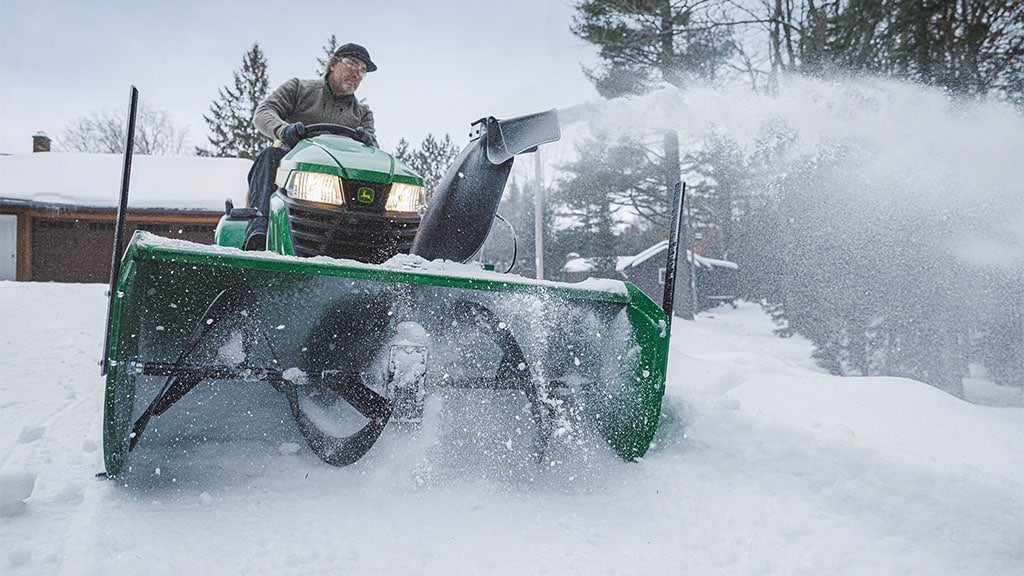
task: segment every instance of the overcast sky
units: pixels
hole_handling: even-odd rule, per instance
[[[203,119],[220,87],[232,82],[232,72],[241,68],[243,54],[257,41],[267,57],[272,88],[292,77],[313,78],[326,41],[333,33],[340,44],[351,41],[365,45],[380,69],[365,78],[357,94],[373,108],[381,146],[391,150],[401,136],[417,144],[426,133],[451,134],[457,144],[464,145],[470,121],[485,115],[504,117],[569,106],[598,98],[580,66],[596,64],[596,50],[570,34],[573,0],[434,0],[386,0],[380,3],[312,0],[276,1],[180,0],[176,2],[146,2],[119,0],[0,0],[0,153],[31,153],[31,136],[41,130],[57,141],[69,122],[100,110],[126,111],[130,84],[136,86],[150,106],[168,111],[194,144],[206,145],[207,126]]]

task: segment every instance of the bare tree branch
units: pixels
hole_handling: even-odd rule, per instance
[[[110,110],[102,110],[73,121],[68,125],[57,139],[57,148],[66,151],[88,153],[124,153],[127,130],[127,113]],[[137,114],[134,147],[135,153],[146,155],[189,155],[187,132],[187,128],[181,128],[174,123],[172,117],[167,111],[149,106],[145,100],[141,100]]]

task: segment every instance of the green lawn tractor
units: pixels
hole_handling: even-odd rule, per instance
[[[379,149],[360,143],[358,132],[346,126],[333,124],[311,124],[306,127],[307,134],[320,136],[304,139],[282,160],[278,173],[279,192],[272,196],[266,249],[280,254],[303,256],[326,256],[379,264],[399,253],[409,253],[425,208],[423,179],[399,160]],[[215,244],[242,248],[246,224],[257,215],[255,208],[234,208],[229,199],[225,216],[221,219],[215,234]]]
[[[472,261],[488,234],[515,157],[560,137],[556,112],[551,111],[510,119],[485,118],[474,124],[471,138],[424,209],[422,178],[393,156],[352,139],[344,127],[320,125],[283,158],[271,204],[266,251],[239,250],[251,209],[228,206],[211,247],[137,232],[121,257],[116,237],[105,361],[104,459],[108,477],[131,471],[132,453],[148,450],[147,440],[158,436],[196,445],[213,435],[203,423],[247,415],[233,430],[267,425],[262,434],[270,436],[280,423],[261,420],[255,398],[271,398],[276,410],[287,413],[312,452],[331,465],[350,465],[369,451],[390,423],[401,422],[397,432],[423,425],[429,399],[457,389],[518,396],[529,455],[541,461],[569,421],[599,433],[622,458],[633,461],[646,453],[658,424],[667,366],[670,321],[664,310],[629,283],[613,281],[565,284],[488,271]],[[126,207],[129,151],[121,203]]]

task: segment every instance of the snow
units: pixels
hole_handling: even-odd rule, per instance
[[[595,262],[593,258],[580,257],[577,255],[568,258],[561,270],[566,273],[583,273],[592,271],[595,266]],[[620,256],[616,258],[616,270],[622,270],[634,260],[635,256]],[[593,278],[587,278],[584,282],[591,280]]]
[[[616,270],[620,272],[631,266],[636,266],[657,255],[661,255],[668,249],[668,241],[662,241],[633,256],[621,256],[616,258]],[[584,273],[592,271],[595,265],[594,259],[581,257],[572,253],[561,270],[565,273]],[[685,251],[688,260],[696,262],[697,267],[714,267],[738,269],[738,265],[734,262],[706,257],[699,255],[693,256],[690,250]],[[589,278],[582,282],[591,282],[595,279]]]
[[[588,272],[593,269],[593,265],[588,259],[582,258],[575,258],[567,261],[562,270],[567,273]]]
[[[102,470],[101,425],[104,385],[98,366],[106,306],[103,285],[1,282],[0,303],[4,339],[0,359],[5,371],[0,387],[0,570],[4,575],[181,574],[827,574],[1018,575],[1024,573],[1024,406],[1019,390],[994,391],[979,372],[966,381],[968,397],[996,406],[964,402],[917,381],[891,378],[837,378],[814,366],[807,340],[775,337],[771,321],[753,304],[717,308],[690,322],[674,322],[664,413],[654,447],[639,463],[626,463],[600,451],[578,460],[507,466],[508,460],[479,452],[471,441],[457,449],[437,445],[438,431],[386,434],[368,455],[352,466],[337,469],[321,463],[302,442],[290,420],[281,422],[275,437],[237,445],[214,442],[196,448],[209,464],[193,469],[168,458],[127,485],[94,477]]]
[[[668,241],[666,240],[653,245],[637,255],[624,261],[621,261],[616,269],[621,270],[628,266],[635,266],[640,264],[654,256],[659,255],[668,248]],[[738,265],[734,262],[718,259],[710,258],[699,255],[694,256],[689,249],[685,251],[688,260],[696,262],[696,267],[718,267],[734,269],[738,269]]]
[[[184,240],[164,237],[144,231],[138,232],[132,240],[141,247],[157,247],[184,250],[194,253],[219,254],[241,256],[246,258],[271,259],[301,263],[316,263],[326,266],[336,266],[340,264],[347,268],[361,268],[371,270],[383,268],[429,275],[485,280],[501,283],[512,283],[525,286],[552,286],[559,284],[553,281],[530,278],[516,274],[506,274],[486,269],[478,262],[463,263],[440,259],[431,261],[412,254],[397,254],[378,266],[357,261],[320,256],[307,258],[266,252],[262,252],[257,255],[233,247],[213,245],[200,245]],[[572,284],[573,290],[625,295],[627,290],[623,281],[603,278],[589,278]]]
[[[5,156],[0,154],[0,198],[46,203],[91,207],[117,208],[122,180],[123,156],[118,154],[85,154],[48,152]],[[247,194],[247,174],[252,164],[250,160],[235,158],[207,158],[136,155],[132,159],[129,204],[131,208],[171,208],[189,210],[223,211],[225,199],[231,197],[236,206],[244,206]]]
[[[0,516],[15,516],[23,514],[27,506],[24,501],[32,495],[36,478],[35,474],[26,471],[0,472]]]

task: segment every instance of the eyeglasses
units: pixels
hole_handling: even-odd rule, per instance
[[[365,76],[368,72],[365,66],[355,60],[347,57],[344,57],[339,60],[353,71],[357,73],[361,76]]]

